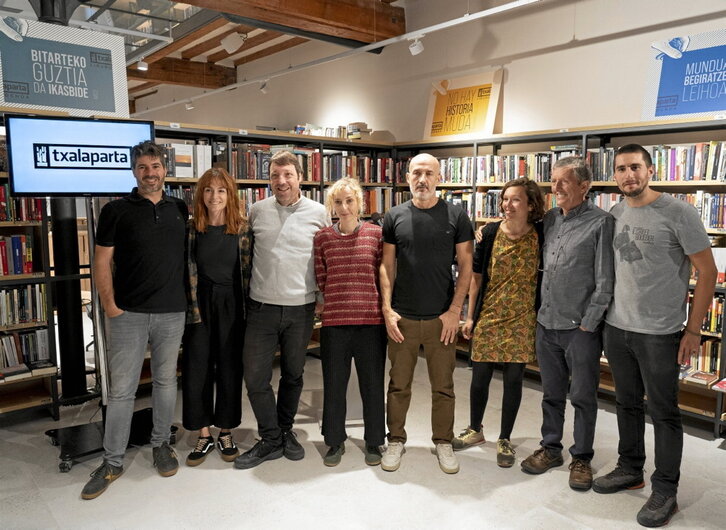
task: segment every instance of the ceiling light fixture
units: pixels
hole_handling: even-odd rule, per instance
[[[247,35],[234,32],[228,35],[222,39],[221,38],[220,44],[229,55],[237,51],[244,44],[247,39]]]
[[[149,65],[141,58],[137,63],[137,69],[140,71],[148,71]]]
[[[266,94],[268,93],[267,80],[264,80],[260,85],[259,89],[262,94]]]
[[[435,81],[431,83],[433,87],[439,94],[444,95],[448,94],[447,93],[447,89],[443,86],[441,81]]]
[[[409,50],[412,56],[415,56],[419,54],[424,51],[424,46],[420,39],[424,36],[419,36],[414,39],[409,46]]]
[[[196,107],[190,99],[185,105],[185,109],[188,111],[192,110]]]

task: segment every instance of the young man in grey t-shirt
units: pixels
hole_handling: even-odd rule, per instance
[[[663,526],[678,509],[676,499],[683,442],[683,433],[678,405],[679,369],[700,346],[700,328],[713,295],[717,272],[707,235],[696,209],[684,202],[651,189],[648,184],[655,170],[649,153],[640,145],[632,144],[620,147],[615,158],[615,180],[626,199],[610,210],[615,219],[615,284],[613,300],[608,311],[603,337],[604,349],[615,380],[619,437],[619,458],[615,470],[594,480],[593,489],[599,493],[613,493],[620,490],[643,488],[644,438],[644,394],[648,395],[648,409],[654,426],[655,444],[655,470],[652,476],[652,494],[637,516],[639,524],[649,527]],[[693,305],[684,329],[690,265],[698,271],[698,278],[694,291]]]

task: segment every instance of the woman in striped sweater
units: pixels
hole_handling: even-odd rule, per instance
[[[329,188],[326,205],[331,216],[338,219],[332,226],[324,228],[315,235],[314,244],[315,270],[318,287],[323,295],[321,342],[321,357],[324,383],[323,432],[325,442],[330,448],[324,458],[325,465],[333,467],[339,463],[344,452],[346,405],[346,394],[351,368],[351,359],[355,361],[363,407],[365,431],[365,462],[369,465],[378,465],[381,460],[381,448],[385,435],[384,408],[384,373],[386,349],[386,331],[382,315],[378,276],[382,253],[382,229],[378,225],[361,222],[360,217],[364,207],[362,191],[358,181],[345,177]]]

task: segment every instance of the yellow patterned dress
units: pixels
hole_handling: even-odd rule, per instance
[[[516,240],[509,239],[500,228],[495,237],[490,261],[487,268],[489,280],[479,317],[475,325],[472,341],[472,362],[506,362],[527,363],[535,360],[535,339],[536,313],[534,309],[537,284],[537,271],[539,256],[537,231],[533,229],[523,236]]]

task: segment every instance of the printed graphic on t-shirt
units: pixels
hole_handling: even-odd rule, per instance
[[[621,262],[631,263],[643,259],[643,255],[636,242],[643,244],[648,244],[652,245],[654,242],[654,237],[647,228],[635,227],[631,230],[630,226],[625,224],[621,232],[614,237],[614,247],[617,251]]]

